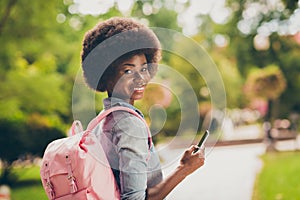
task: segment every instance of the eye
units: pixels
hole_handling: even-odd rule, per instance
[[[132,70],[128,69],[126,69],[125,71],[124,69],[124,74],[132,74]]]
[[[142,68],[142,70],[140,71],[144,72],[148,71],[148,68]]]
[[[147,72],[148,70],[148,65],[144,65],[141,70],[141,72]]]

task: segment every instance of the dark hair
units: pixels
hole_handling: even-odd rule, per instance
[[[83,42],[83,47],[81,55],[81,59],[84,76],[86,82],[89,87],[97,91],[104,92],[107,88],[107,82],[114,73],[116,64],[125,60],[135,55],[144,54],[149,65],[149,72],[151,77],[153,77],[157,70],[157,65],[161,57],[160,43],[153,31],[144,25],[130,18],[115,17],[108,20],[101,22],[85,34]]]

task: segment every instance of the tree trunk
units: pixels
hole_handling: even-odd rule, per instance
[[[264,119],[264,123],[269,125],[265,127],[265,135],[267,144],[267,148],[266,150],[270,152],[275,151],[276,151],[274,138],[273,138],[271,134],[272,125],[272,121],[273,115],[272,117],[273,111],[272,113],[274,100],[268,99],[268,107],[266,115]]]
[[[273,104],[273,100],[269,99],[268,98],[267,108],[268,106],[267,111],[267,112],[264,119],[265,122],[271,122],[272,116]]]

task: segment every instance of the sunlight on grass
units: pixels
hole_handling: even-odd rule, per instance
[[[44,190],[42,186],[42,184],[40,180],[39,167],[37,166],[31,166],[27,167],[18,167],[14,169],[14,173],[16,174],[18,178],[18,182],[14,185],[12,186],[11,191],[11,200],[34,200],[32,199],[41,200],[46,200],[48,199]]]
[[[300,181],[299,176],[300,168],[300,164],[299,160],[300,156],[300,152],[282,152],[280,153],[268,153],[262,156],[262,159],[264,163],[264,166],[260,174],[258,174],[253,195],[253,200],[298,200],[300,196]]]
[[[33,166],[23,167],[18,167],[14,168],[14,172],[18,178],[18,181],[33,180],[40,180],[40,168],[38,166],[32,165]]]
[[[28,184],[16,187],[17,188],[12,188],[11,200],[48,200],[48,199],[45,192],[44,191],[41,184],[31,183],[29,184],[28,182]]]

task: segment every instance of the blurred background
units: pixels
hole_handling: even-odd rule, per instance
[[[164,52],[162,63],[172,67],[181,73],[190,82],[198,101],[198,108],[200,117],[199,132],[205,128],[216,126],[221,134],[220,141],[272,139],[276,137],[295,138],[299,130],[300,98],[300,1],[294,0],[165,0],[65,0],[47,1],[1,0],[0,5],[0,152],[1,165],[0,183],[7,184],[20,195],[14,199],[26,199],[21,196],[31,191],[41,199],[46,199],[40,184],[34,184],[38,175],[37,158],[41,157],[47,144],[54,139],[64,137],[66,132],[74,118],[73,112],[84,114],[89,100],[72,98],[73,87],[77,74],[80,70],[80,53],[83,34],[100,21],[116,16],[133,17],[151,27],[160,27],[175,30],[192,39],[204,48],[215,63],[221,75],[226,93],[226,116],[221,122],[211,113],[214,108],[211,104],[210,92],[202,76],[196,72],[191,64],[169,52]],[[148,88],[148,93],[152,98],[146,98],[137,105],[148,117],[149,105],[160,103],[168,117],[159,133],[155,137],[155,142],[159,143],[175,136],[181,119],[180,106],[171,92],[157,85]],[[102,109],[101,100],[104,94],[98,94],[94,97],[99,103],[96,107],[97,112]],[[188,51],[189,47],[174,43],[175,47]],[[17,171],[17,165],[23,169]]]

